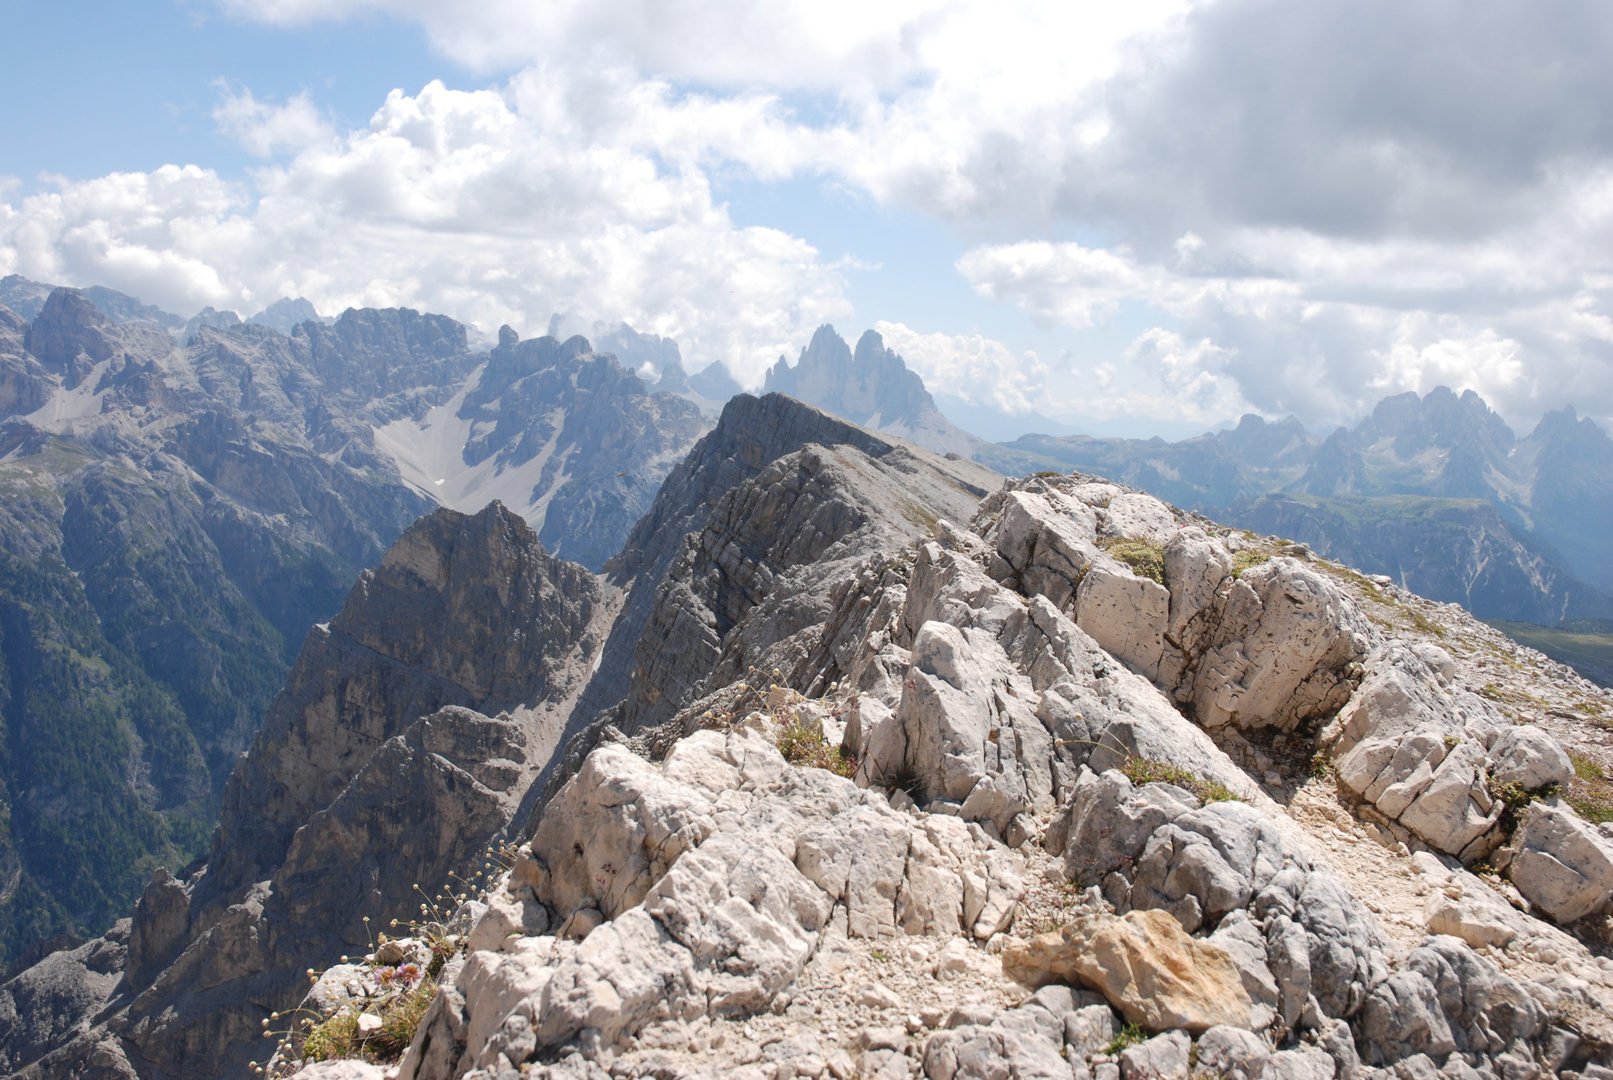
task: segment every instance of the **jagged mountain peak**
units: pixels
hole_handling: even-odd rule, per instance
[[[921,377],[909,370],[900,356],[884,346],[882,337],[873,329],[863,333],[854,352],[829,323],[818,328],[792,368],[783,357],[767,374],[763,393],[784,392],[868,427],[888,431],[940,453],[954,452],[971,456],[981,445],[981,440],[963,431],[941,414]]]
[[[303,297],[279,299],[245,320],[249,323],[266,326],[288,336],[301,324],[308,321],[327,323],[335,320],[320,315],[312,303]]]

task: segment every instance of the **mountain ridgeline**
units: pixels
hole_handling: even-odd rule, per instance
[[[159,865],[178,873],[206,853],[238,763],[282,698],[307,685],[305,639],[341,643],[343,598],[420,517],[441,506],[477,516],[495,499],[552,558],[603,574],[594,610],[614,610],[598,644],[599,669],[525,737],[547,783],[564,772],[544,747],[588,744],[605,726],[660,722],[713,670],[780,666],[728,641],[735,628],[764,617],[788,628],[817,626],[826,600],[799,582],[830,577],[867,546],[940,517],[967,517],[952,495],[983,496],[993,473],[1082,469],[1255,531],[1299,541],[1424,596],[1461,603],[1480,617],[1543,624],[1612,617],[1613,444],[1595,424],[1562,410],[1520,440],[1473,394],[1389,398],[1360,426],[1318,439],[1296,422],[1246,417],[1236,428],[1179,443],[1043,436],[987,445],[941,415],[921,379],[870,330],[852,348],[828,326],[766,374],[767,397],[746,398],[721,363],[687,375],[676,342],[615,324],[583,336],[522,338],[506,326],[484,352],[454,319],[399,308],[320,316],[306,300],[281,300],[247,319],[209,309],[186,321],[108,288],[58,289],[14,276],[0,279],[0,901],[0,966],[11,968],[107,929]],[[802,537],[792,579],[779,602],[775,566],[757,557],[780,527]],[[885,486],[820,501],[851,454]],[[397,707],[408,717],[483,700],[440,686]],[[835,448],[774,475],[775,462],[810,444]],[[913,443],[951,463],[907,467]],[[767,473],[769,495],[743,486]],[[785,393],[824,411],[784,406]],[[713,431],[722,400],[735,413]]]
[[[317,318],[306,301],[277,303],[245,323],[231,313],[187,324],[111,290],[54,289],[13,277],[0,282],[0,295],[30,314],[0,310],[0,657],[0,968],[100,932],[122,913],[157,864],[177,871],[205,852],[232,769],[251,743],[311,628],[328,623],[363,570],[375,566],[410,524],[443,502],[478,509],[501,496],[558,552],[596,568],[618,550],[671,468],[712,423],[691,400],[652,391],[609,356],[595,354],[584,339],[518,341],[510,331],[491,352],[472,352],[460,323],[407,310],[349,310],[336,319]]]
[[[1439,388],[1422,397],[1409,393],[1385,399],[1355,429],[1340,428],[1324,439],[1310,434],[1292,417],[1274,425],[1250,414],[1234,428],[1174,443],[1075,436],[1031,436],[981,449],[976,458],[1006,472],[1074,468],[1109,476],[1180,504],[1262,533],[1283,535],[1391,578],[1419,594],[1463,604],[1483,617],[1552,624],[1566,618],[1607,618],[1613,607],[1613,441],[1593,420],[1578,418],[1572,406],[1546,414],[1530,434],[1520,439],[1476,394]]]
[[[442,507],[412,523],[308,636],[250,749],[232,769],[206,859],[178,876],[156,869],[126,920],[0,984],[0,1073],[37,1080],[191,1080],[262,1075],[317,1080],[640,1080],[651,1077],[1175,1077],[1328,1080],[1535,1077],[1599,1080],[1613,1064],[1613,970],[1597,952],[1613,912],[1613,841],[1604,830],[1610,759],[1598,722],[1613,696],[1471,618],[1285,542],[1257,538],[1092,475],[1003,477],[975,462],[862,427],[783,394],[735,396],[682,459],[601,573],[551,554],[527,519],[496,501],[471,515]],[[551,338],[501,358],[520,372],[571,345]]]

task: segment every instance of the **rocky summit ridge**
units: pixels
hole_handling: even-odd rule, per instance
[[[1613,866],[1606,783],[1613,696],[1472,619],[1290,544],[1225,527],[1099,477],[1050,473],[1010,481],[775,395],[736,399],[668,480],[602,576],[551,556],[520,517],[496,504],[472,517],[441,509],[411,527],[305,647],[254,746],[236,769],[207,865],[181,881],[158,871],[128,922],[73,952],[54,955],[0,987],[0,1065],[27,1077],[193,1077],[265,1073],[334,1078],[860,1077],[1343,1080],[1605,1076],[1613,1065],[1613,960],[1606,958]]]

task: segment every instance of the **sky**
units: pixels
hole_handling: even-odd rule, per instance
[[[0,273],[71,285],[107,284],[187,317],[207,305],[248,315],[283,296],[305,296],[327,314],[352,306],[406,306],[449,314],[490,335],[506,322],[525,335],[602,320],[676,338],[690,371],[719,360],[752,388],[780,354],[794,358],[821,322],[850,338],[876,328],[943,402],[1000,438],[1031,429],[1181,438],[1253,413],[1297,416],[1316,431],[1357,420],[1390,393],[1475,389],[1520,432],[1565,404],[1613,427],[1613,65],[1613,9],[1599,2],[1148,0],[1122,5],[1071,0],[769,0],[146,0],[0,0],[9,49],[0,73]]]

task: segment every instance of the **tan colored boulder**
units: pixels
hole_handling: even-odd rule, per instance
[[[1185,1029],[1196,1034],[1220,1024],[1249,1029],[1254,1019],[1254,1008],[1231,957],[1223,947],[1190,937],[1170,914],[1158,909],[1131,912],[1122,917],[1092,916],[1073,921],[1061,930],[1007,946],[1002,959],[1004,974],[1025,985],[1038,986],[1057,981],[1077,982],[1100,992],[1126,1019],[1149,1031]]]

